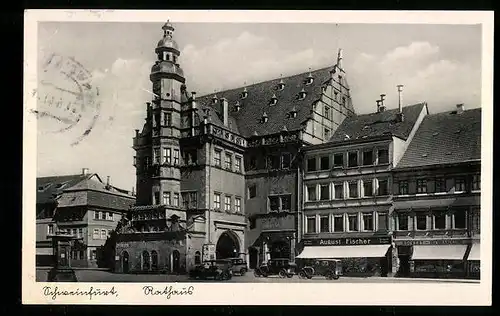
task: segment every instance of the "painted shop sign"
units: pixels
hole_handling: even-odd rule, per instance
[[[315,246],[339,246],[362,245],[373,245],[390,244],[391,242],[390,237],[361,237],[359,238],[349,238],[327,239],[307,239],[303,240],[304,245]]]
[[[439,240],[393,240],[396,245],[408,246],[417,245],[449,245],[466,244],[470,244],[471,242],[470,240],[458,239],[443,239]]]
[[[295,217],[293,215],[289,215],[282,217],[283,216],[277,217],[270,217],[262,218],[260,219],[261,223],[261,226],[263,231],[268,230],[291,229],[295,228],[294,227],[295,221]]]

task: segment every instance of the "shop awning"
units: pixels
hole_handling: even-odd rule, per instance
[[[468,260],[480,260],[480,244],[473,244],[468,257]]]
[[[414,245],[413,250],[412,260],[463,260],[468,245]]]
[[[352,258],[356,258],[373,257],[375,258],[384,257],[390,245],[360,245],[356,246],[306,246],[304,249],[296,258],[303,259],[329,259]]]
[[[53,249],[51,248],[36,248],[36,255],[53,255]]]

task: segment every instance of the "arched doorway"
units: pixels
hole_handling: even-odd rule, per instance
[[[122,272],[124,273],[128,273],[129,271],[129,255],[127,251],[124,251],[122,254]]]
[[[178,250],[174,250],[172,253],[172,271],[175,272],[179,272],[180,266],[180,253]]]
[[[257,266],[258,265],[259,253],[258,249],[254,247],[250,247],[252,248],[249,248],[249,263],[250,269],[255,269]]]
[[[200,251],[196,251],[195,254],[195,264],[201,264],[201,255]]]
[[[154,249],[151,253],[151,268],[153,271],[157,271],[158,269],[158,254]]]
[[[142,252],[142,270],[144,271],[148,271],[150,268],[150,256],[149,252],[145,250],[145,251]]]
[[[229,231],[225,231],[219,238],[216,247],[216,258],[219,259],[231,258],[238,257],[240,252],[239,238],[233,232]]]
[[[288,241],[286,240],[277,240],[279,241],[275,241],[271,244],[270,255],[271,259],[280,258],[286,258],[290,259],[290,246]]]

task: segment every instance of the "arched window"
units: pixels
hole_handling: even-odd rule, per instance
[[[150,269],[150,256],[149,252],[145,250],[142,254],[142,270],[146,271]]]
[[[151,253],[151,269],[156,271],[158,268],[158,254],[154,249]]]
[[[201,255],[200,251],[196,251],[195,254],[195,264],[201,264]]]

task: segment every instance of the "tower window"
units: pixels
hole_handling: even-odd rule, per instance
[[[176,63],[177,63],[177,59],[175,55],[173,57],[173,62]]]
[[[165,55],[165,60],[170,61],[170,55],[166,54]]]
[[[167,126],[171,126],[172,122],[172,117],[171,113],[164,113],[164,125]]]

